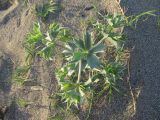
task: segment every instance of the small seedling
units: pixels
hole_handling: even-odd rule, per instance
[[[40,43],[44,37],[42,31],[41,33],[40,25],[39,23],[35,23],[31,32],[27,34],[26,41],[25,39],[24,45],[26,52],[26,64],[29,65],[30,65],[35,57],[37,52],[40,47],[36,45],[38,44],[36,43]]]
[[[37,55],[45,59],[46,60],[52,60],[53,58],[55,46],[58,44],[56,43],[60,41],[62,42],[66,42],[72,39],[72,35],[71,35],[69,30],[67,28],[63,27],[56,23],[52,23],[49,27],[49,28],[48,32],[44,35],[41,30],[40,24],[39,23],[35,23],[31,32],[27,35],[26,40],[24,43],[25,48],[26,52],[26,62],[29,66],[31,64],[34,59]]]
[[[103,68],[100,70],[93,76],[92,81],[94,81],[96,79],[98,81],[97,88],[101,90],[97,92],[96,93],[96,98],[98,99],[103,96],[106,96],[109,100],[110,103],[114,90],[115,91],[121,94],[120,89],[119,91],[118,81],[123,79],[122,78],[121,76],[122,76],[124,72],[124,66],[118,63],[110,63],[106,65],[103,65]]]
[[[48,17],[49,13],[53,13],[56,9],[56,5],[54,1],[52,0],[48,0],[50,1],[41,5],[37,5],[35,9],[36,9],[36,15],[41,18],[43,19],[41,20],[44,20]]]
[[[72,39],[70,38],[72,38],[69,30],[65,28],[60,26],[60,25],[56,23],[52,23],[49,27],[49,30],[46,35],[46,38],[42,40],[42,47],[43,45],[42,49],[37,52],[37,56],[38,55],[47,60],[52,60],[53,58],[55,46],[58,44],[56,43],[60,41],[62,42],[66,42],[70,40]]]
[[[48,32],[52,40],[55,41],[67,42],[71,40],[72,38],[72,36],[69,29],[64,27],[63,27],[57,23],[53,23],[51,24],[50,24],[49,28],[49,32]]]
[[[126,26],[132,26],[130,27],[135,26],[136,28],[137,23],[141,17],[142,18],[144,16],[157,16],[153,13],[155,13],[155,10],[153,10],[151,11],[143,12],[137,15],[133,15],[133,16],[126,17]]]
[[[25,99],[21,98],[18,98],[16,101],[19,107],[23,108],[27,107],[28,103]]]
[[[118,15],[108,15],[101,17],[103,18],[103,22],[100,22],[98,21],[94,24],[93,25],[94,28],[97,34],[97,35],[100,39],[104,39],[107,43],[108,46],[112,46],[118,49],[121,45],[121,43],[125,40],[122,38],[124,38],[122,33],[114,32],[117,30],[115,29],[120,29],[120,28],[125,26],[125,24],[124,17],[121,15],[122,16]]]
[[[12,81],[18,84],[19,85],[23,85],[25,81],[26,80],[27,80],[29,76],[30,66],[20,66],[22,67],[17,67],[12,76]]]

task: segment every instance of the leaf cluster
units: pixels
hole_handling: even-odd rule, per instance
[[[45,59],[46,60],[52,60],[54,53],[54,49],[58,41],[60,41],[65,42],[70,40],[71,39],[71,35],[69,30],[65,28],[60,26],[60,25],[56,23],[52,23],[49,27],[49,30],[48,30],[45,35],[41,30],[40,25],[39,23],[35,23],[31,32],[27,35],[26,40],[24,43],[24,44],[26,51],[27,54],[26,59],[26,63],[30,64],[32,61],[37,55]]]
[[[35,8],[36,12],[36,15],[44,20],[48,17],[49,13],[53,13],[56,9],[56,5],[54,1],[52,0],[47,1],[49,2],[42,4],[38,5],[37,4]]]
[[[112,96],[113,91],[120,91],[117,87],[117,80],[121,80],[120,70],[122,73],[123,69],[119,69],[120,65],[122,66],[118,61],[112,62],[115,64],[107,63],[101,59],[101,56],[105,54],[106,50],[109,46],[104,38],[106,36],[103,36],[102,32],[104,32],[108,34],[110,34],[115,32],[111,30],[108,32],[105,27],[102,23],[99,23],[103,26],[95,28],[96,33],[87,31],[84,33],[84,37],[78,39],[74,38],[73,40],[68,42],[65,46],[65,51],[64,49],[63,53],[65,57],[66,63],[61,69],[56,72],[57,79],[60,87],[60,94],[59,94],[62,98],[63,101],[67,104],[67,108],[69,108],[73,105],[77,107],[90,99],[91,99],[91,95],[94,93],[99,94],[100,97],[104,92],[108,92],[108,95]],[[98,93],[97,88],[101,88],[99,92]],[[115,26],[111,26],[113,30]],[[100,29],[105,31],[96,30]],[[103,37],[99,37],[100,34]],[[116,39],[118,42],[118,38],[114,38]]]
[[[17,67],[12,76],[12,81],[16,82],[18,85],[23,85],[25,80],[27,80],[29,76],[28,75],[28,74],[30,70],[30,66],[19,66],[21,67]]]
[[[17,67],[12,76],[12,80],[17,83],[21,85],[28,79],[31,66],[32,63],[37,56],[38,56],[48,61],[53,59],[55,46],[57,45],[58,41],[62,41],[63,42],[69,41],[72,37],[69,30],[65,28],[60,26],[60,25],[56,23],[52,23],[49,27],[48,31],[44,34],[42,31],[39,23],[35,23],[33,26],[33,29],[27,34],[26,39],[24,42],[25,52],[26,52],[25,63],[26,65],[19,67]]]
[[[84,34],[84,38],[82,39],[75,39],[67,44],[66,46],[66,50],[63,51],[64,54],[67,61],[72,62],[70,63],[78,64],[79,61],[82,61],[82,67],[85,68],[85,67],[96,68],[100,66],[101,64],[99,59],[97,55],[99,53],[105,52],[104,51],[104,50],[106,46],[105,47],[104,42],[103,40],[98,42],[98,43],[92,39],[91,35],[88,31]]]
[[[116,14],[112,14],[102,15],[99,13],[102,18],[93,23],[93,28],[92,32],[86,31],[83,38],[73,38],[73,40],[66,43],[65,48],[63,52],[66,62],[62,69],[58,70],[56,74],[57,78],[60,88],[60,95],[63,101],[67,104],[67,108],[69,108],[73,105],[77,107],[83,103],[87,100],[91,99],[91,94],[93,94],[97,97],[102,97],[106,92],[110,101],[112,95],[114,91],[121,93],[118,86],[118,80],[122,80],[123,72],[125,70],[125,66],[118,57],[119,53],[123,51],[123,44],[125,39],[125,35],[122,32],[123,27],[127,26],[131,26],[137,23],[140,18],[145,15],[153,15],[151,10],[148,12],[142,13],[136,16],[127,17],[123,15]],[[112,53],[108,53],[110,54],[114,53],[112,61],[106,60],[102,59],[102,55],[107,59],[108,56],[105,56],[106,51],[106,49],[110,49]]]
[[[53,60],[55,49],[55,47],[60,46],[64,48],[63,52],[64,58],[64,63],[60,69],[56,71],[56,78],[58,82],[59,88],[58,94],[61,98],[61,101],[66,105],[68,109],[74,106],[80,108],[83,104],[88,103],[96,98],[98,99],[104,95],[108,97],[110,100],[114,91],[120,92],[118,85],[118,81],[122,79],[123,74],[125,66],[119,58],[118,54],[123,51],[123,44],[125,39],[125,35],[122,32],[123,27],[135,25],[142,16],[147,15],[154,15],[151,10],[147,12],[143,13],[136,16],[131,16],[127,17],[122,15],[114,14],[101,15],[99,12],[101,18],[92,24],[92,30],[86,30],[82,38],[77,38],[72,36],[69,30],[64,27],[62,27],[57,23],[53,23],[49,25],[47,32],[43,32],[39,23],[35,23],[31,32],[28,34],[24,43],[26,54],[26,66],[21,69],[17,69],[13,77],[17,81],[23,81],[28,78],[27,74],[29,70],[32,63],[37,56],[42,58],[48,61]],[[53,1],[49,1],[51,2],[36,7],[37,15],[45,19],[49,13],[55,10]],[[113,58],[111,61],[108,56],[106,55],[108,50],[110,54]],[[59,45],[59,42],[64,43]],[[60,116],[55,116],[58,118]]]

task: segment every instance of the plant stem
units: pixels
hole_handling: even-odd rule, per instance
[[[93,91],[92,91],[91,95],[92,93],[90,102],[89,106],[89,110],[87,115],[86,120],[90,120],[89,119],[91,113],[93,102]]]
[[[130,81],[131,76],[129,75],[131,75],[130,72],[130,65],[131,55],[129,55],[129,58],[127,62],[128,66],[128,74],[127,81],[129,86],[131,97],[132,97],[133,107],[134,112],[136,112],[136,103],[135,96],[132,89]]]
[[[81,75],[81,73],[82,61],[80,59],[79,63],[79,67],[78,78],[77,83],[81,82],[80,81]]]

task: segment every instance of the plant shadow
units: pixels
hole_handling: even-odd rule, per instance
[[[158,54],[160,50],[159,43],[160,45],[160,32],[158,26],[158,18],[153,16],[145,16],[140,18],[136,26],[136,29],[131,28],[127,27],[122,31],[127,35],[127,39],[126,43],[125,48],[131,50],[130,71],[131,78],[130,76],[131,87],[134,94],[134,97],[136,101],[136,110],[135,112],[133,102],[128,85],[120,85],[127,90],[127,97],[119,95],[114,94],[114,100],[110,103],[104,103],[100,100],[99,109],[97,105],[92,111],[90,118],[92,120],[96,119],[99,120],[160,120],[160,96],[158,95],[160,90],[160,80],[159,82],[160,74],[159,75],[160,68],[160,64],[159,57],[160,59],[160,54]],[[125,0],[121,0],[120,6],[125,9],[125,16],[137,15],[143,12],[154,10],[158,10],[154,13],[157,15],[160,15],[159,11],[160,7],[160,0],[154,0],[151,1],[147,0],[140,0],[142,1],[137,0],[131,1]]]
[[[14,69],[14,65],[9,55],[0,51],[0,120],[27,120],[32,116],[27,113],[21,111],[13,98],[14,97],[11,92],[12,92],[11,86],[12,88],[12,83],[11,79],[13,70]]]
[[[159,59],[160,55],[158,53],[160,50],[159,43],[160,45],[160,32],[157,24],[158,22],[158,18],[153,16],[147,16],[149,17],[143,16],[139,21],[136,26],[136,29],[125,28],[123,32],[127,34],[128,39],[126,45],[127,48],[132,49],[131,56],[130,66],[131,68],[131,76],[130,80],[132,89],[134,92],[135,97],[136,101],[136,109],[135,113],[133,117],[131,115],[130,119],[137,120],[159,120],[160,118],[160,106],[160,96],[158,95],[160,90],[160,80],[159,82],[160,74],[159,75],[160,68],[160,64]],[[153,10],[158,10],[154,13],[157,15],[160,15],[159,11],[160,9],[160,1],[158,0],[140,0],[142,1],[137,0],[131,1],[125,0],[121,0],[121,4],[120,2],[121,7],[125,10],[125,15],[127,16],[140,14],[140,13]]]
[[[17,105],[15,101],[13,101],[10,106],[9,108],[8,106],[8,109],[5,115],[4,120],[29,120],[31,117],[31,115],[20,110],[19,106]]]
[[[11,101],[12,101],[11,98],[10,94],[11,90],[11,77],[13,69],[13,64],[9,56],[10,55],[8,55],[5,53],[1,51],[0,52],[0,111],[4,111],[1,109],[5,109],[4,108],[9,106]]]

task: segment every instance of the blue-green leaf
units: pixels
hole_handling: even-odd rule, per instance
[[[76,46],[80,49],[84,49],[85,47],[84,48],[84,44],[83,40],[79,39],[80,40],[74,40],[74,42],[75,46]]]
[[[100,66],[100,62],[98,58],[94,55],[93,54],[87,57],[87,64],[92,68],[98,68]]]
[[[95,45],[94,45],[92,49],[90,51],[91,53],[95,53],[104,52],[104,50],[106,46],[103,42],[104,41],[100,41]]]
[[[84,37],[85,42],[85,46],[88,51],[90,49],[92,44],[91,39],[91,34],[90,33],[86,31],[86,33]]]

